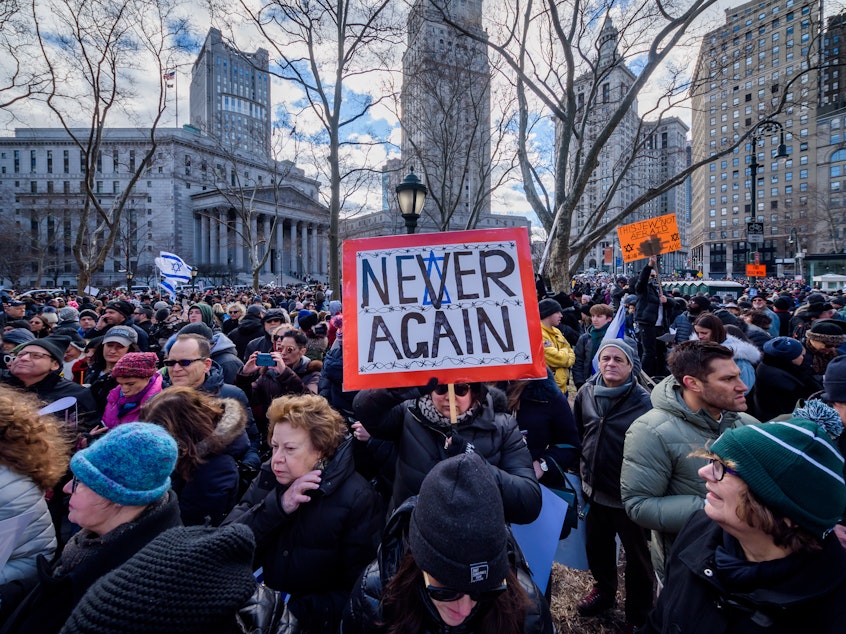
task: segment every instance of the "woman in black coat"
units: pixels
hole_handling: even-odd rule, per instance
[[[561,486],[563,483],[561,474],[553,461],[564,471],[577,469],[580,452],[580,441],[573,414],[568,401],[556,384],[549,369],[545,380],[522,380],[509,382],[506,388],[509,410],[515,413],[517,423],[524,437],[531,456],[536,477],[543,484],[550,486]]]
[[[490,389],[479,383],[456,383],[454,387],[457,422],[451,424],[447,385],[436,385],[431,391],[414,388],[402,390],[388,389],[362,390],[354,399],[355,413],[366,430],[374,437],[395,442],[398,451],[391,510],[418,492],[425,476],[437,463],[449,457],[470,451],[477,453],[486,460],[499,486],[505,510],[506,522],[522,524],[529,523],[538,517],[541,506],[541,492],[532,465],[532,459],[515,419],[507,410],[504,395],[494,388]],[[494,394],[499,398],[495,407]]]
[[[243,459],[250,447],[246,426],[247,415],[244,406],[233,398],[216,398],[192,388],[172,386],[144,404],[140,415],[143,420],[162,425],[179,444],[179,457],[172,477],[173,489],[178,497],[183,525],[219,525],[234,507],[238,500],[240,476],[237,462]]]
[[[764,344],[764,354],[761,363],[757,366],[755,384],[749,395],[749,413],[762,421],[768,421],[779,416],[792,412],[798,401],[804,399],[821,390],[822,386],[814,377],[812,368],[804,362],[805,356],[804,346],[796,340],[788,337],[778,337]]]
[[[667,562],[666,582],[642,634],[681,632],[688,634],[724,632],[782,634],[797,632],[832,634],[842,632],[846,621],[846,553],[832,532],[846,505],[846,489],[842,477],[844,461],[823,429],[809,420],[795,418],[786,421],[744,426],[726,431],[709,449],[698,454],[711,460],[698,471],[708,489],[704,510],[695,512],[677,537]]]
[[[241,522],[253,530],[257,541],[256,567],[263,567],[264,581],[268,587],[290,594],[288,607],[306,632],[337,632],[342,610],[355,581],[375,555],[384,515],[375,490],[354,469],[350,439],[344,439],[346,427],[341,416],[317,395],[279,397],[267,411],[270,424],[269,441],[273,452],[270,461],[264,464],[257,478],[224,523]]]
[[[547,605],[531,578],[523,557],[505,524],[497,485],[483,460],[476,454],[463,454],[438,463],[424,480],[419,496],[405,501],[392,516],[385,531],[377,559],[370,564],[355,588],[344,614],[343,629],[344,634],[361,634],[382,632],[440,634],[448,632],[514,634],[520,633],[545,634],[554,631]]]

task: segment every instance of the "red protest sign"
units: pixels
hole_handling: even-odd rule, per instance
[[[506,380],[545,377],[546,371],[528,233],[524,227],[382,237],[345,241],[343,246],[344,390],[424,385],[434,376],[441,383]]]
[[[651,256],[678,250],[682,247],[675,214],[667,214],[662,216],[621,226],[617,228],[618,237],[624,261],[629,262]]]

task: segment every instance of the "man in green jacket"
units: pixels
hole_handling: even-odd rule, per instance
[[[745,386],[740,377],[740,371],[733,359],[731,350],[714,342],[686,341],[674,347],[667,360],[671,374],[654,388],[651,397],[653,409],[635,420],[626,433],[621,479],[621,495],[627,514],[637,524],[652,531],[652,560],[658,580],[663,582],[664,562],[675,536],[694,512],[704,507],[706,494],[705,483],[696,473],[705,463],[705,459],[690,457],[691,452],[718,438],[725,430],[758,421],[746,413]]]

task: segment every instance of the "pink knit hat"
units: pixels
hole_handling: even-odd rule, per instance
[[[156,373],[158,357],[155,353],[143,352],[136,353],[128,353],[121,358],[115,365],[112,371],[111,375],[116,378],[121,377],[127,377],[150,378]]]

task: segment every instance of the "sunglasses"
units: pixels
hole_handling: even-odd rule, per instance
[[[71,494],[75,493],[77,489],[80,482],[76,476],[73,476],[71,483]]]
[[[187,368],[192,364],[198,361],[203,361],[207,358],[202,357],[200,358],[191,359],[175,360],[170,360],[172,359],[164,360],[162,363],[165,367],[172,368],[177,365],[183,368]]]
[[[431,600],[444,603],[454,602],[460,599],[464,596],[469,596],[471,600],[478,602],[486,600],[490,601],[496,598],[507,590],[507,584],[504,578],[501,585],[491,590],[474,592],[465,592],[446,587],[441,587],[432,585],[430,576],[424,571],[423,573],[426,592]]]
[[[286,346],[277,348],[278,353],[279,352],[284,352],[289,354],[299,350],[299,348],[294,346]],[[277,340],[279,339],[275,339],[273,340]]]
[[[456,396],[462,397],[467,395],[470,391],[470,385],[466,383],[459,383],[454,385],[454,392]],[[438,384],[434,389],[435,393],[441,396],[448,394],[448,384]]]
[[[238,310],[231,310],[227,312],[231,315],[235,315],[240,314],[240,311]]]
[[[710,462],[712,469],[712,475],[715,481],[722,481],[727,473],[738,477],[737,471],[733,470],[720,460],[716,459],[711,459]]]

